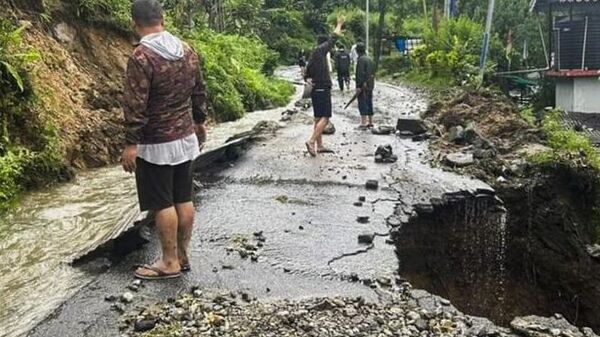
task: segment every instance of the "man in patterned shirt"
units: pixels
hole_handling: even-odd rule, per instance
[[[126,147],[122,156],[122,165],[127,172],[135,172],[141,211],[152,211],[155,215],[156,226],[162,249],[161,257],[151,265],[141,265],[135,272],[136,277],[144,279],[162,279],[180,277],[182,272],[190,270],[188,252],[195,212],[192,200],[192,171],[193,163],[200,153],[200,143],[205,141],[206,135],[204,126],[206,93],[198,55],[188,46],[164,29],[163,10],[158,0],[136,0],[132,6],[132,14],[136,32],[141,38],[140,44],[129,59],[125,82],[125,90],[123,103],[126,125]]]

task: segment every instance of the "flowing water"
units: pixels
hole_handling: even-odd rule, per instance
[[[506,323],[510,318],[505,310],[507,270],[506,266],[507,246],[507,211],[492,195],[480,194],[472,196],[456,195],[446,195],[447,202],[435,206],[432,213],[420,215],[412,220],[400,230],[398,237],[398,253],[400,260],[400,274],[407,277],[416,288],[422,288],[449,299],[460,309],[470,314],[494,318],[499,323]]]
[[[21,336],[58,306],[66,298],[94,277],[69,265],[76,256],[89,251],[117,235],[140,217],[137,202],[134,178],[118,166],[80,173],[74,182],[50,189],[31,193],[23,197],[18,208],[0,219],[0,306],[0,336]],[[251,113],[238,121],[220,124],[209,129],[209,141],[206,145],[207,150],[218,147],[233,135],[248,131],[260,121],[267,120],[277,121],[287,107]],[[298,89],[292,101],[296,101],[301,94]]]

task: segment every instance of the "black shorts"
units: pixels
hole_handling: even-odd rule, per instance
[[[358,96],[358,100],[359,110],[361,116],[373,116],[374,114],[373,103],[373,91],[371,90],[366,90],[368,91],[362,93]]]
[[[156,165],[148,162],[140,158],[137,158],[136,181],[140,207],[142,211],[156,211],[172,207],[177,204],[187,203],[192,201],[193,187],[193,162],[191,161],[175,166],[165,165]]]
[[[322,89],[314,88],[311,95],[314,113],[314,118],[332,118],[332,110],[331,89]]]

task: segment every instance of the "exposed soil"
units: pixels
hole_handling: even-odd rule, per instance
[[[108,28],[94,27],[80,23],[70,7],[59,1],[47,6],[49,21],[43,21],[38,13],[41,7],[37,1],[19,2],[11,10],[27,28],[24,35],[25,42],[41,54],[43,58],[30,66],[30,79],[37,96],[36,113],[42,120],[49,121],[58,127],[61,149],[67,164],[77,168],[101,167],[117,161],[123,138],[122,115],[119,102],[122,92],[122,79],[126,66],[127,59],[133,47],[131,39]],[[0,1],[0,5],[12,8],[4,2]]]
[[[517,106],[500,92],[485,89],[475,92],[467,92],[460,89],[454,89],[438,95],[438,99],[434,101],[422,117],[431,123],[434,136],[431,142],[431,151],[437,155],[434,161],[442,164],[448,154],[457,153],[472,153],[477,165],[469,165],[460,168],[452,166],[452,169],[463,174],[471,175],[495,186],[497,177],[502,176],[501,180],[506,178],[518,176],[522,167],[524,157],[545,150],[543,143],[543,136],[539,130],[528,125],[519,114]],[[460,127],[459,138],[455,139],[457,134],[455,129]]]
[[[445,129],[460,125],[465,126],[469,122],[475,122],[477,125],[477,130],[488,139],[497,143],[506,142],[507,144],[513,145],[522,143],[528,137],[524,137],[529,128],[526,122],[518,115],[516,106],[510,100],[500,93],[482,89],[482,91],[476,92],[469,92],[461,91],[450,100],[434,102],[424,114],[424,118],[430,118],[436,123],[445,127]]]
[[[456,98],[432,105],[426,114],[440,132],[440,137],[431,143],[432,150],[443,154],[459,151],[474,152],[481,148],[494,151],[492,156],[475,159],[472,165],[463,168],[447,167],[465,174],[472,174],[494,186],[498,197],[484,196],[451,197],[432,201],[432,207],[414,217],[400,229],[396,238],[401,273],[415,285],[452,300],[458,308],[471,314],[484,315],[501,324],[508,324],[516,316],[531,314],[550,316],[556,313],[563,314],[572,324],[600,329],[600,262],[587,252],[598,240],[597,226],[598,184],[597,174],[587,169],[576,169],[560,165],[537,166],[527,162],[528,155],[545,149],[539,131],[529,128],[519,115],[515,106],[506,99],[491,93],[463,93]],[[466,127],[471,121],[476,123],[476,142],[450,140],[449,129],[459,125]],[[477,143],[477,139],[486,141]]]

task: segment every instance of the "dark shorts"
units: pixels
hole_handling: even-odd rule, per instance
[[[320,89],[314,88],[311,95],[314,113],[314,118],[332,118],[332,110],[331,89]]]
[[[338,77],[346,79],[349,79],[350,77],[350,71],[348,70],[338,70]]]
[[[371,116],[374,114],[373,105],[373,93],[372,89],[362,93],[358,98],[358,102],[360,114],[362,116]]]
[[[156,211],[168,208],[178,204],[186,203],[192,201],[193,187],[193,162],[191,161],[175,166],[165,165],[156,165],[148,162],[137,157],[136,183],[141,211]]]

